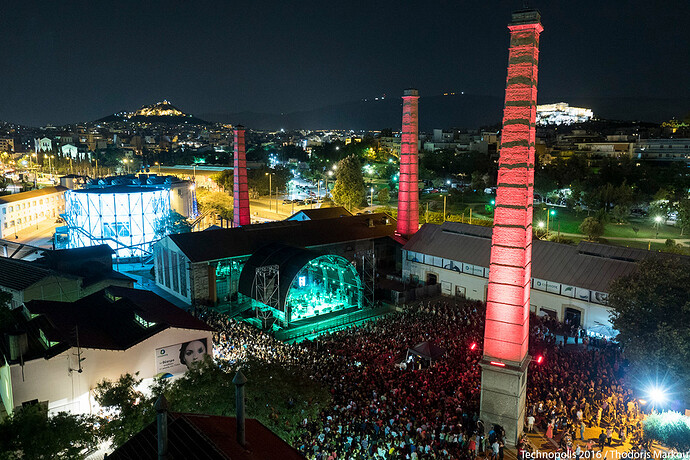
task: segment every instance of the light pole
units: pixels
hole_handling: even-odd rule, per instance
[[[272,181],[272,175],[275,173],[271,173],[267,172],[264,174],[269,177],[269,212],[271,209],[271,199]]]
[[[160,172],[160,164],[159,162],[155,162],[155,164],[158,168],[158,175],[162,174]]]
[[[447,195],[443,195],[443,222],[447,221],[446,220],[446,201]]]
[[[372,186],[370,189],[371,196],[370,201],[370,206],[373,207],[373,195],[374,189]]]
[[[327,174],[325,186],[325,193],[324,197],[328,197],[328,191],[329,193],[328,184],[328,178],[333,176],[333,171],[331,170],[329,170]],[[334,166],[335,168],[335,165]]]
[[[655,223],[655,228],[656,230],[655,239],[658,239],[658,236],[660,224],[661,223],[663,219],[662,216],[658,215],[657,217],[656,215],[654,219]]]

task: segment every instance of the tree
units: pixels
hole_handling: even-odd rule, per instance
[[[95,390],[95,400],[105,409],[109,416],[102,419],[102,433],[105,438],[112,439],[113,445],[117,448],[155,419],[154,397],[148,397],[136,388],[142,383],[137,374],[133,375],[129,374],[122,375],[117,381],[104,380],[98,383]]]
[[[580,232],[586,235],[589,240],[593,241],[602,235],[604,231],[604,226],[601,221],[593,217],[588,217],[584,219],[579,228]]]
[[[626,351],[626,355],[639,370],[632,375],[668,375],[669,381],[678,383],[677,388],[687,391],[688,385],[684,381],[690,374],[690,270],[687,262],[677,257],[665,257],[663,258],[649,258],[639,262],[637,270],[612,282],[609,289],[608,303],[612,309],[611,320],[613,325],[619,332],[617,339]]]
[[[160,219],[156,222],[156,236],[159,238],[172,234],[182,233],[186,233],[191,231],[192,226],[185,217],[175,211],[171,211],[167,216]]]
[[[85,457],[86,452],[93,449],[97,446],[99,438],[96,426],[97,419],[92,416],[71,414],[64,412],[49,416],[45,408],[37,404],[20,408],[0,423],[0,457],[11,459],[81,459]]]
[[[390,199],[390,195],[389,190],[388,188],[383,188],[378,191],[377,198],[379,202],[379,204],[384,205],[384,206],[389,203]]]
[[[4,290],[0,289],[0,332],[8,331],[17,322],[11,310],[10,305],[12,298],[12,294]]]
[[[332,192],[333,199],[336,204],[342,206],[346,206],[349,211],[354,206],[360,206],[365,199],[365,188],[360,161],[356,156],[351,155],[339,161],[336,171],[336,182]]]
[[[681,230],[681,237],[686,229],[690,228],[690,199],[683,199],[678,202],[676,209],[678,214],[677,222]]]
[[[234,175],[233,170],[227,169],[220,172],[221,173],[214,174],[211,178],[215,183],[225,191],[233,190],[234,184]]]
[[[618,204],[614,207],[611,213],[613,220],[619,223],[623,223],[627,222],[628,218],[630,215],[630,208],[627,206]]]
[[[664,445],[675,449],[681,452],[686,452],[690,451],[690,417],[684,416],[678,412],[651,413],[643,420],[644,436],[646,440],[656,440]]]
[[[197,191],[197,199],[201,213],[210,212],[215,212],[221,215],[225,219],[231,219],[233,215],[233,200],[227,193],[221,192],[209,192],[199,188]]]

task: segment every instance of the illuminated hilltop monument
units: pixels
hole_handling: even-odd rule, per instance
[[[536,125],[567,125],[586,122],[590,120],[594,117],[593,111],[588,108],[572,107],[563,101],[558,103],[541,105],[537,106],[536,121]]]
[[[410,237],[419,229],[419,201],[418,178],[418,106],[419,92],[415,89],[406,89],[403,96],[403,112],[401,142],[400,169],[399,182],[397,225],[396,233],[406,238]]]
[[[530,361],[528,347],[532,241],[533,193],[535,150],[535,130],[539,36],[542,30],[539,11],[534,10],[521,10],[513,14],[509,27],[511,38],[498,176],[495,215],[491,251],[483,357],[480,363],[482,370],[480,417],[486,425],[499,424],[505,429],[508,444],[515,445],[522,430],[524,420],[527,368]]]

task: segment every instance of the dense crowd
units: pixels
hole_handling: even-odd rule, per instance
[[[442,300],[417,304],[358,327],[324,335],[298,345],[284,344],[246,324],[212,314],[204,318],[218,330],[214,339],[214,356],[238,363],[252,357],[273,362],[288,362],[303,366],[313,379],[327,385],[332,395],[332,406],[323,410],[318,419],[302,421],[303,433],[296,444],[307,458],[323,460],[342,459],[390,459],[473,458],[484,455],[494,460],[503,459],[504,436],[500,427],[484,426],[479,419],[480,365],[485,309],[481,302]],[[630,392],[622,387],[623,368],[619,350],[611,343],[596,347],[585,344],[564,346],[562,336],[581,337],[576,327],[531,315],[530,354],[546,357],[541,364],[532,363],[528,376],[527,417],[528,428],[540,428],[564,450],[573,449],[583,425],[602,427],[609,443],[640,435],[639,411]],[[407,350],[426,340],[445,350],[443,357],[432,362],[424,359],[407,360]]]
[[[557,335],[549,320],[534,317],[531,324],[530,347],[536,353],[542,353],[546,358],[538,372],[530,373],[527,400],[527,419],[546,431],[547,438],[557,440],[560,448],[568,451],[573,450],[575,440],[585,441],[585,429],[593,427],[601,428],[596,444],[600,447],[609,446],[630,440],[634,446],[642,443],[641,419],[639,407],[631,389],[625,386],[625,362],[622,358],[620,349],[614,344],[602,342],[592,346],[564,347],[563,342],[557,343]]]

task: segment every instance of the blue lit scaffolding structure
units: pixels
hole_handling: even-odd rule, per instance
[[[167,224],[170,214],[170,191],[163,188],[127,186],[114,186],[110,187],[76,190],[70,190],[65,193],[66,207],[64,216],[67,224],[69,237],[68,248],[84,247],[107,243],[115,252],[117,257],[137,257],[151,254],[153,243],[167,234]]]

